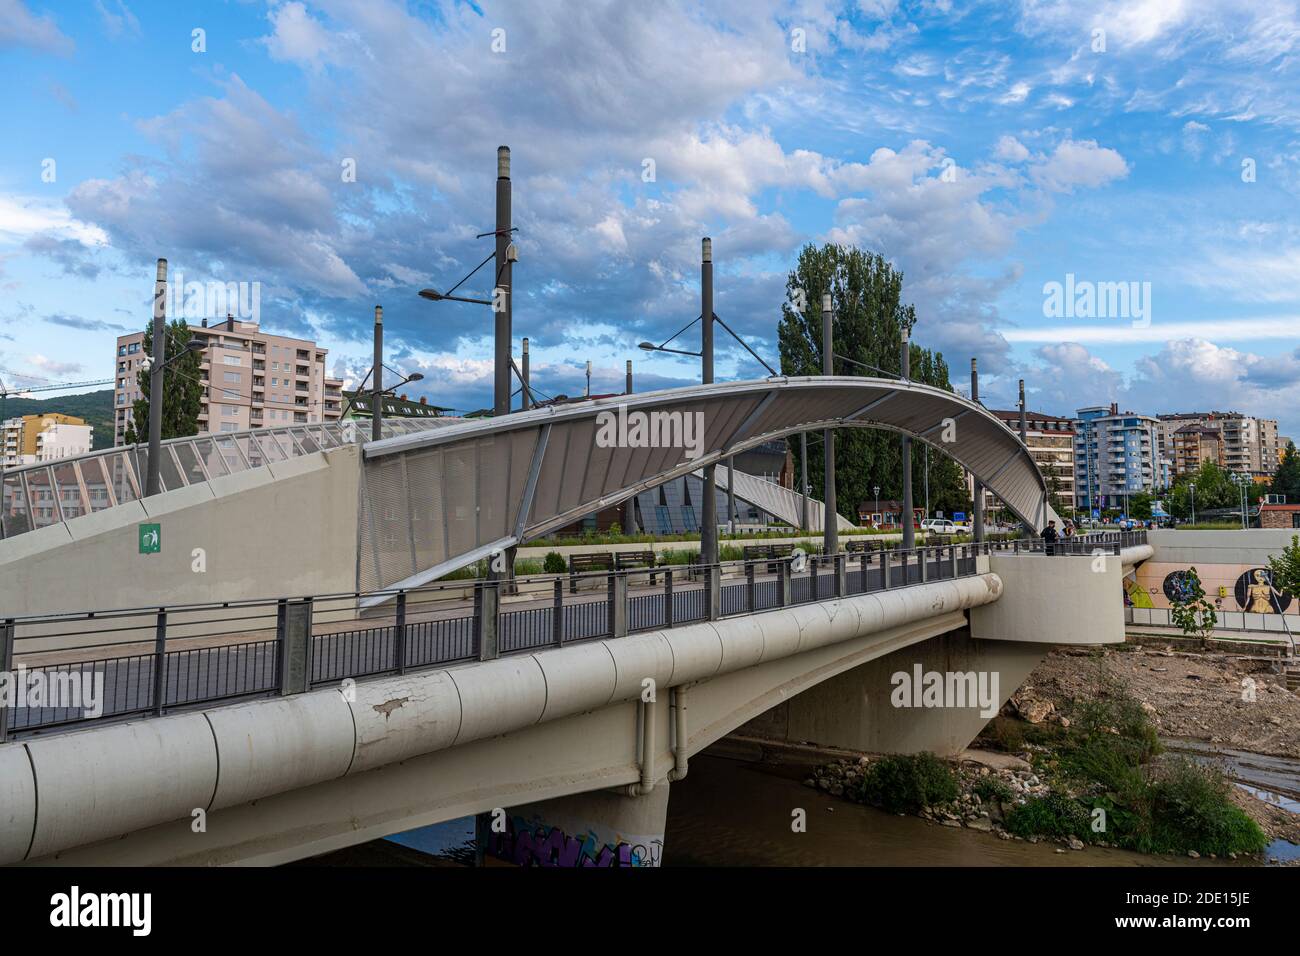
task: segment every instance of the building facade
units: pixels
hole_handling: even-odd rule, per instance
[[[93,442],[93,427],[80,418],[59,413],[47,413],[13,418],[2,423],[3,432],[0,436],[0,448],[3,452],[3,463],[7,467],[50,461],[90,452]]]
[[[1175,476],[1196,471],[1205,461],[1212,461],[1229,471],[1259,479],[1271,478],[1286,444],[1279,438],[1277,421],[1231,412],[1211,412],[1179,413],[1159,416],[1159,455],[1173,462]],[[1197,437],[1183,431],[1190,428],[1201,430]],[[1211,441],[1206,432],[1214,432],[1218,441]]]
[[[1137,492],[1158,490],[1162,487],[1161,466],[1159,458],[1159,419],[1129,411],[1119,412],[1117,404],[1084,408],[1078,411],[1074,444],[1075,496],[1077,509],[1092,511],[1126,507],[1128,498]]]
[[[1026,410],[1026,445],[1048,484],[1049,491],[1056,495],[1065,514],[1072,513],[1076,506],[1075,479],[1075,422],[1073,418]],[[1018,409],[1004,410],[990,409],[991,413],[1018,435],[1020,414]],[[987,514],[998,507],[995,497],[986,491],[985,508]]]
[[[199,372],[203,388],[198,424],[200,432],[226,432],[298,423],[337,421],[342,411],[342,380],[329,377],[326,371],[327,350],[319,348],[312,341],[264,333],[257,324],[229,317],[214,326],[189,327],[193,335],[207,340]],[[115,445],[123,444],[135,401],[141,397],[138,382],[143,350],[143,331],[117,338],[115,395]]]

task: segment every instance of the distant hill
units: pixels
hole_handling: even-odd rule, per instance
[[[114,439],[114,423],[113,388],[89,392],[64,395],[46,399],[0,398],[0,416],[6,419],[28,415],[57,412],[81,418],[93,427],[93,450],[112,447]]]

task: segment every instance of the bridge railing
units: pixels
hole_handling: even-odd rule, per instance
[[[139,717],[251,697],[290,694],[349,681],[449,665],[746,614],[976,574],[979,556],[997,552],[1045,553],[1041,538],[837,554],[659,566],[652,577],[648,568],[511,578],[444,580],[417,588],[59,614],[0,619],[0,671],[15,674],[24,685],[42,689],[0,714],[0,737],[54,730],[101,718]],[[1060,554],[1091,554],[1100,546],[1117,554],[1122,542],[1090,540],[1061,545]]]

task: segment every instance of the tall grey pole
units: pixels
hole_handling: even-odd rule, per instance
[[[372,382],[372,440],[377,441],[382,438],[383,394],[382,376],[383,368],[383,319],[382,306],[376,306],[374,317],[374,352]]]
[[[626,371],[625,394],[629,395],[633,394],[633,377],[632,360],[626,360]]]
[[[522,380],[521,391],[521,409],[526,411],[531,408],[530,385],[530,371],[529,338],[525,336],[522,340],[521,367],[521,376]]]
[[[1025,381],[1020,378],[1018,403],[1019,411],[1019,437],[1022,444],[1027,447],[1027,427],[1025,393]],[[1028,535],[1034,535],[1038,529],[1034,529],[1026,522],[1022,522],[1022,527]]]
[[[809,512],[810,508],[809,499],[810,494],[809,489],[807,444],[807,431],[800,433],[802,493],[801,512],[801,530],[806,531],[810,530],[810,523]]]
[[[162,429],[164,396],[164,364],[166,360],[166,314],[167,260],[159,257],[157,264],[152,330],[152,349],[150,373],[148,452],[146,479],[146,496],[152,496],[161,492],[160,481],[161,436]]]
[[[979,543],[984,542],[984,493],[983,484],[976,478],[973,484],[973,508],[972,517],[974,542]],[[972,401],[979,403],[979,392],[977,360],[974,356],[971,360],[971,393]]]
[[[912,481],[912,439],[908,436],[903,436],[901,440],[903,494],[901,521],[903,534],[902,547],[906,550],[915,548],[914,511]],[[907,383],[910,379],[910,333],[907,327],[903,325],[901,344],[901,372],[903,381]]]
[[[824,476],[825,481],[824,492],[823,534],[824,540],[823,554],[832,555],[838,553],[838,533],[835,468],[835,443],[833,430],[825,429],[823,436],[825,457]],[[822,296],[822,354],[823,374],[828,377],[834,374],[833,314],[831,294],[827,293]]]
[[[734,487],[734,481],[735,467],[734,456],[729,456],[727,463],[728,471],[728,492],[727,496],[728,506],[728,522],[729,532],[734,535],[736,532],[736,511]]]
[[[511,372],[510,368],[512,333],[511,322],[512,290],[511,286],[512,270],[507,253],[510,244],[511,206],[510,149],[502,145],[498,150],[498,175],[496,185],[496,235],[493,305],[494,313],[494,416],[499,417],[510,414]],[[495,291],[498,287],[505,292],[499,301]]]
[[[714,375],[713,354],[713,270],[711,238],[702,239],[701,282],[702,359],[702,384],[712,384]],[[716,466],[710,465],[704,469],[704,487],[702,507],[701,562],[707,565],[717,564],[718,559],[717,519],[716,512]]]

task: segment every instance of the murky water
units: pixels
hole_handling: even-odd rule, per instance
[[[801,784],[807,768],[747,763],[708,755],[692,758],[687,780],[672,785],[664,850],[664,865],[785,866],[1138,866],[1237,865],[1222,861],[1165,856],[1150,856],[1123,850],[1090,847],[1085,850],[1058,852],[1059,844],[1004,841],[991,834],[933,824],[916,817],[894,815],[826,795]],[[806,810],[807,832],[792,832],[792,812],[798,809]]]
[[[688,778],[671,786],[663,861],[666,866],[1184,866],[1251,865],[1246,863],[1139,854],[1131,851],[1095,847],[1062,853],[1059,844],[1001,840],[992,834],[938,825],[910,816],[897,816],[829,796],[802,785],[808,767],[744,762],[705,754],[692,758]],[[1219,765],[1235,782],[1288,809],[1300,813],[1300,761],[1214,748],[1196,741],[1169,740],[1167,747]],[[389,841],[437,858],[469,862],[473,837],[473,818],[465,818],[401,834],[366,845],[364,855],[355,850],[339,851],[339,862],[347,864],[350,853],[362,864],[382,859]],[[1265,855],[1283,861],[1300,857],[1300,847],[1276,840]],[[802,809],[806,815],[806,833],[792,831],[793,812]]]

